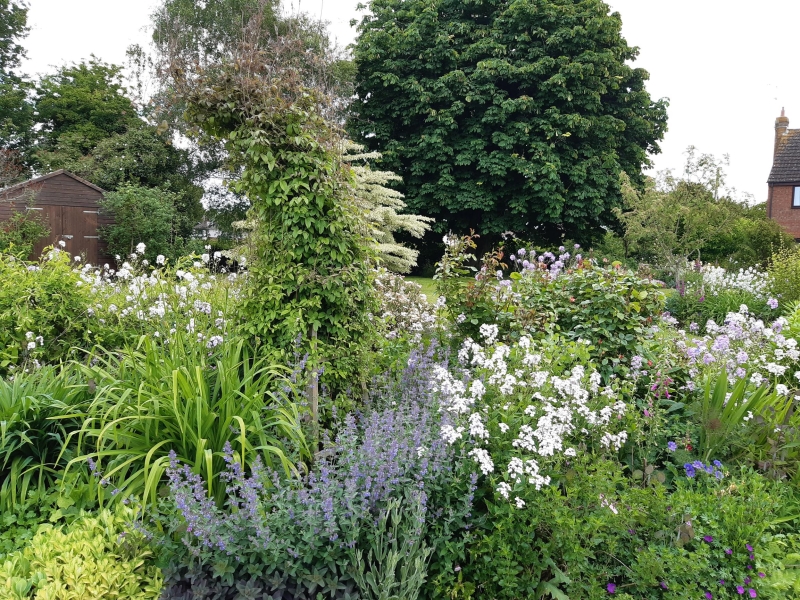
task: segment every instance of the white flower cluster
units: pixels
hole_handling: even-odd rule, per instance
[[[705,293],[716,296],[720,291],[729,290],[738,290],[745,291],[762,300],[767,300],[769,285],[769,274],[752,267],[745,269],[741,269],[737,272],[729,272],[723,268],[711,265],[704,265],[701,271]]]
[[[75,270],[80,275],[78,285],[87,287],[92,294],[94,303],[88,311],[88,316],[107,326],[115,325],[159,338],[182,328],[194,334],[196,326],[200,335],[197,341],[212,349],[222,343],[227,324],[226,312],[213,307],[232,306],[241,293],[238,276],[234,273],[224,275],[212,273],[204,268],[197,271],[179,269],[174,272],[166,267],[166,259],[160,255],[156,261],[158,268],[149,268],[141,256],[145,249],[144,244],[138,244],[135,253],[116,270],[106,264],[101,267],[85,264]]]
[[[550,484],[551,478],[548,474],[577,455],[579,447],[593,446],[600,451],[618,451],[628,438],[622,422],[628,407],[611,387],[601,385],[602,379],[598,372],[578,365],[565,372],[551,372],[547,367],[550,361],[544,351],[537,351],[531,338],[525,337],[512,346],[496,342],[497,326],[484,325],[479,329],[486,343],[480,344],[468,338],[458,353],[459,366],[452,370],[440,365],[433,369],[433,386],[438,395],[443,418],[442,438],[449,444],[463,443],[472,448],[467,453],[485,476],[495,473],[495,452],[512,456],[504,470],[494,476],[502,479],[495,486],[498,494],[509,500],[514,486],[531,485],[538,490]]]
[[[380,312],[381,319],[385,329],[385,334],[388,339],[395,339],[404,335],[410,335],[412,343],[419,343],[423,335],[432,332],[436,324],[436,310],[427,300],[419,284],[406,280],[400,275],[394,274],[384,269],[377,272],[374,284],[378,293],[378,297],[381,305]]]

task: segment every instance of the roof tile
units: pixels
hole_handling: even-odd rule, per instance
[[[800,129],[788,130],[780,142],[773,162],[773,166],[770,175],[768,179],[768,183],[800,183]]]

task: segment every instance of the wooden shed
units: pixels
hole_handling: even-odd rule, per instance
[[[26,181],[0,191],[0,220],[8,219],[14,211],[36,210],[41,212],[50,226],[50,235],[35,246],[33,257],[38,257],[44,247],[57,244],[60,240],[65,242],[65,250],[74,256],[82,256],[85,262],[95,265],[110,261],[105,243],[99,239],[98,227],[112,223],[110,218],[100,214],[99,202],[105,192],[97,186],[65,170],[59,170],[52,173]]]

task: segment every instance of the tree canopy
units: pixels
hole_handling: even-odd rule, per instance
[[[53,151],[68,144],[70,149],[86,156],[102,140],[115,134],[122,134],[131,126],[140,121],[133,103],[125,93],[120,66],[106,64],[93,58],[89,61],[62,67],[56,73],[43,77],[37,88],[35,103],[38,121],[41,126],[38,143],[40,151]]]
[[[17,152],[24,151],[30,139],[33,111],[26,98],[31,85],[18,71],[25,51],[20,42],[28,33],[27,18],[28,6],[26,2],[19,0],[0,0],[0,149]]]
[[[658,142],[666,130],[666,100],[653,102],[644,86],[649,76],[645,70],[630,67],[639,52],[621,37],[621,17],[600,0],[373,0],[372,13],[362,19],[355,48],[357,100],[349,130],[356,140],[383,153],[382,167],[399,173],[409,210],[436,218],[439,228],[497,234],[510,229],[523,238],[590,237],[602,225],[614,222],[613,208],[621,204],[620,173],[625,171],[636,188],[645,186],[641,168],[649,164],[648,155],[659,152]]]
[[[168,222],[172,228],[170,240],[189,239],[204,210],[200,202],[204,190],[196,184],[200,177],[197,162],[188,150],[175,147],[168,132],[149,124],[140,117],[122,82],[121,68],[92,59],[88,62],[63,67],[54,74],[44,77],[38,87],[35,102],[40,128],[34,154],[37,167],[44,171],[65,168],[112,193],[128,184],[143,188],[158,188],[170,197],[165,201],[175,213]]]

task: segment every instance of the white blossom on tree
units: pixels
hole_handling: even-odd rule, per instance
[[[417,238],[421,238],[430,228],[430,224],[434,219],[418,215],[401,213],[406,206],[401,193],[386,186],[389,182],[401,180],[394,172],[373,170],[368,162],[381,158],[381,154],[377,152],[364,153],[364,147],[346,140],[342,159],[352,168],[356,177],[355,192],[356,205],[362,212],[369,230],[369,234],[377,243],[379,257],[383,266],[393,272],[408,273],[416,264],[418,252],[395,241],[394,232],[405,231]]]

